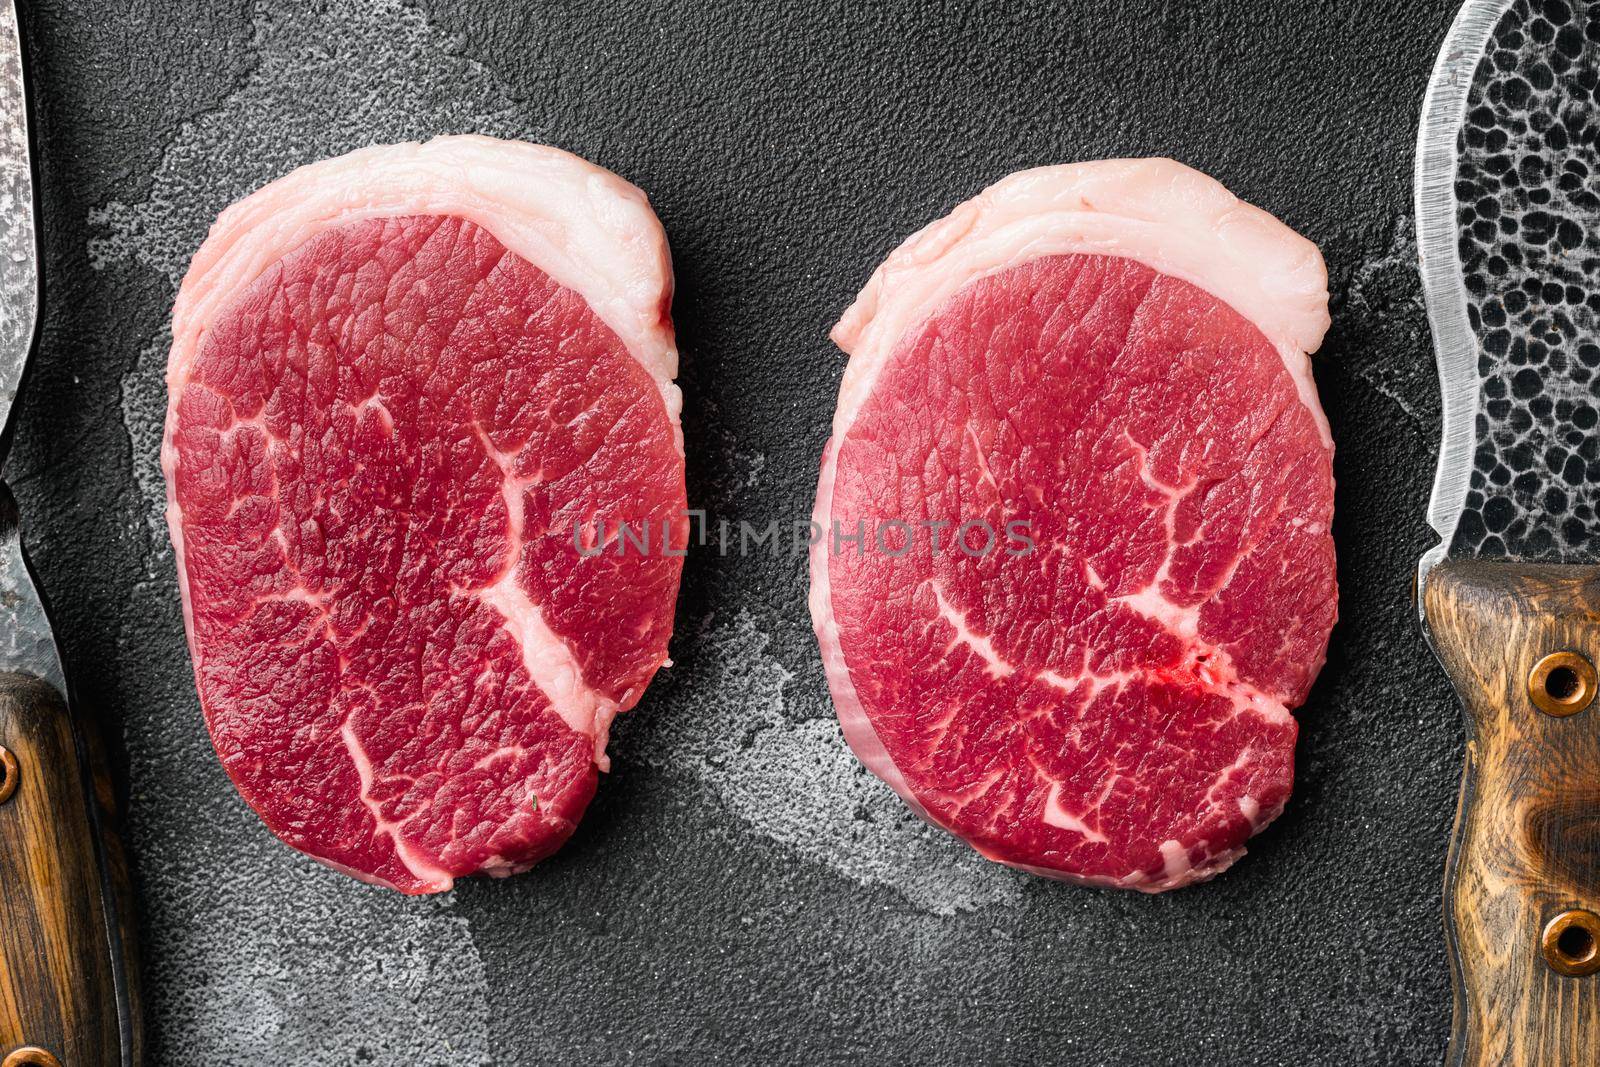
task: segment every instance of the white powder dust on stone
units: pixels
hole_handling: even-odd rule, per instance
[[[480,1064],[490,1062],[488,997],[483,967],[466,919],[453,913],[448,899],[420,901],[356,884],[295,857],[267,835],[232,791],[208,750],[192,690],[185,679],[174,681],[166,716],[129,716],[126,739],[135,790],[129,816],[150,925],[161,932],[145,959],[151,1033],[159,1036],[168,1063],[298,1067],[370,1063]],[[253,11],[253,64],[244,80],[215,109],[185,122],[167,147],[142,200],[110,203],[92,213],[91,263],[103,271],[149,269],[175,289],[210,223],[223,207],[295,166],[377,142],[423,139],[446,132],[526,133],[513,97],[484,66],[460,55],[462,44],[399,0],[259,0]],[[165,495],[158,459],[165,409],[164,368],[171,334],[163,328],[124,378],[122,406],[136,473],[146,503],[149,580],[137,595],[151,613],[170,612],[177,601],[162,514]]]
[[[790,688],[795,675],[767,650],[771,640],[743,610],[732,621],[701,634],[681,664],[675,700],[621,740],[632,759],[689,773],[708,785],[733,813],[759,834],[858,883],[890,887],[917,906],[944,916],[995,904],[1019,904],[1026,876],[985,860],[960,841],[918,819],[892,791],[858,762],[844,741],[824,693],[811,698]]]
[[[254,66],[244,83],[216,109],[183,124],[154,174],[147,198],[135,203],[113,202],[91,212],[90,260],[96,270],[133,262],[160,273],[175,291],[212,221],[225,206],[298,166],[372,144],[427,139],[440,133],[527,134],[525,117],[509,92],[485,66],[461,55],[462,41],[435,28],[423,14],[397,0],[260,0],[254,8]],[[124,378],[122,404],[140,487],[153,506],[147,511],[154,548],[166,551],[162,519],[164,492],[158,453],[165,411],[164,370],[171,334],[165,329],[141,353],[135,369]]]
[[[1416,262],[1418,256],[1413,218],[1404,215],[1393,222],[1386,247],[1365,259],[1355,268],[1334,308],[1335,320],[1330,348],[1338,349],[1360,379],[1398,408],[1430,440],[1436,440],[1437,408],[1437,380],[1432,362],[1392,359],[1394,352],[1423,350],[1429,346],[1427,319]],[[1361,339],[1357,345],[1339,345],[1346,336]]]
[[[414,901],[387,890],[354,885],[342,875],[306,869],[309,861],[289,861],[280,845],[267,841],[276,854],[233,858],[232,867],[163,871],[157,878],[166,894],[181,886],[182,903],[168,896],[159,951],[143,978],[161,984],[162,996],[146,1026],[160,1035],[166,1061],[225,1067],[322,1067],[327,1064],[398,1063],[476,1065],[491,1064],[486,976],[465,919],[452,914],[449,897]],[[181,921],[185,904],[192,920]]]

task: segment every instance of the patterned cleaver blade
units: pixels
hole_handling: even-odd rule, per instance
[[[1600,677],[1600,325],[1600,0],[1467,0],[1447,35],[1426,94],[1418,138],[1416,197],[1419,253],[1444,402],[1443,441],[1427,518],[1442,540],[1420,561],[1418,585],[1424,628],[1468,714],[1466,771],[1446,878],[1446,925],[1456,993],[1450,1064],[1600,1064]]]
[[[1600,433],[1600,111],[1597,93],[1600,5],[1575,0],[1474,0],[1463,7],[1444,46],[1424,106],[1416,173],[1417,216],[1424,285],[1444,396],[1445,436],[1428,517],[1444,541],[1441,554],[1574,562],[1600,559]]]

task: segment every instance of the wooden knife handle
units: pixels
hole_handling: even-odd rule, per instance
[[[53,687],[26,675],[0,673],[0,765],[5,771],[0,804],[0,1064],[11,1067],[123,1067],[136,1057],[126,968],[120,962],[124,938],[115,907],[117,894],[91,807],[96,801],[81,760],[67,706]]]
[[[1494,561],[1445,561],[1430,569],[1421,595],[1429,636],[1467,712],[1469,727],[1466,767],[1445,884],[1445,915],[1455,994],[1453,1031],[1448,1063],[1456,1067],[1523,1065],[1530,1067],[1592,1067],[1600,1063],[1600,712],[1593,664],[1600,663],[1600,567],[1533,565]]]

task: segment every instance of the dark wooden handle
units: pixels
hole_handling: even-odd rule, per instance
[[[117,915],[114,881],[105,868],[105,852],[91,807],[95,802],[85,776],[67,707],[53,687],[25,675],[0,674],[0,744],[11,758],[0,757],[7,778],[0,787],[0,901],[0,1058],[6,1064],[50,1064],[52,1057],[65,1067],[123,1067],[135,1057],[128,983],[120,956],[124,939]]]
[[[1454,1027],[1448,1062],[1452,1065],[1527,1065],[1531,1067],[1600,1066],[1600,854],[1600,710],[1593,664],[1600,661],[1600,567],[1550,566],[1478,561],[1444,561],[1430,570],[1422,596],[1429,636],[1467,712],[1469,727],[1466,767],[1445,886],[1445,914],[1455,989]]]

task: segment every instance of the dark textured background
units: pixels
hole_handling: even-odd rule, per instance
[[[224,2],[37,0],[25,15],[35,81],[47,284],[42,351],[23,403],[10,471],[77,686],[116,747],[129,808],[155,1065],[710,1063],[1434,1064],[1442,1055],[1450,1009],[1438,894],[1463,742],[1458,713],[1414,625],[1408,597],[1437,434],[1437,401],[1412,260],[1409,183],[1415,117],[1451,0],[990,3],[728,5],[266,0]],[[578,835],[557,858],[510,882],[468,881],[443,899],[407,900],[328,872],[274,842],[235,796],[209,750],[191,683],[156,466],[168,308],[186,261],[220,207],[294,165],[364,144],[468,129],[552,142],[611,167],[648,190],[674,243],[692,500],[732,519],[805,514],[842,364],[825,333],[872,268],[903,236],[1014,168],[1124,154],[1169,154],[1202,168],[1322,244],[1330,268],[1335,324],[1315,368],[1336,437],[1342,623],[1303,722],[1299,788],[1286,814],[1218,882],[1154,898],[1050,884],[991,867],[918,823],[847,755],[832,720],[805,610],[803,560],[689,559],[671,668],[616,732],[615,765]]]

